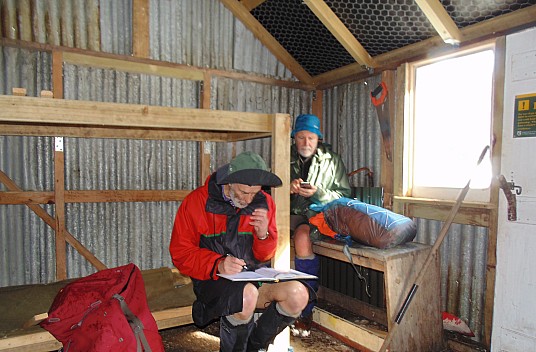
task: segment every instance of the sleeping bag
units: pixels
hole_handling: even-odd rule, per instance
[[[341,198],[323,205],[311,205],[310,209],[320,213],[309,219],[310,223],[318,227],[319,231],[324,234],[335,238],[337,234],[343,236],[350,236],[355,242],[382,249],[390,248],[414,240],[416,233],[416,225],[411,219],[378,206],[368,204],[354,199],[346,198]]]

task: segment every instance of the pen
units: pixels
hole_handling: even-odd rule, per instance
[[[243,270],[249,270],[247,266],[248,265],[244,265],[242,266]],[[234,257],[232,254],[228,253],[225,255],[228,256]]]

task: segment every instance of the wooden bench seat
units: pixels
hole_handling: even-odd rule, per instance
[[[353,263],[357,266],[373,269],[384,273],[384,281],[387,327],[390,331],[396,323],[395,318],[430,251],[432,246],[414,242],[410,242],[391,249],[382,250],[377,248],[361,246],[356,244],[350,247]],[[391,347],[398,351],[438,351],[443,347],[443,335],[440,304],[440,280],[439,261],[437,256],[426,270],[424,284],[419,287],[396,331],[396,335],[392,341]],[[385,338],[385,332],[357,331],[361,328],[354,324],[352,333],[348,333],[347,338],[371,351],[378,351]],[[313,243],[313,251],[317,254],[345,262],[350,262],[343,252],[344,243],[333,239],[327,239]],[[315,322],[328,329],[341,330],[340,324],[336,324],[332,318],[326,316],[326,312],[320,309],[315,309],[313,317]]]

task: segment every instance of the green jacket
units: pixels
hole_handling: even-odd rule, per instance
[[[306,198],[293,193],[290,197],[290,206],[291,214],[306,215],[309,217],[313,216],[317,213],[308,210],[310,204],[325,204],[333,200],[343,197],[351,197],[351,191],[347,174],[346,168],[340,156],[331,150],[330,145],[319,143],[311,164],[307,178],[303,180],[309,182],[317,187],[317,191],[312,197]],[[299,158],[296,146],[292,144],[291,149],[291,167],[290,174],[291,180],[300,178],[302,165],[299,162]]]

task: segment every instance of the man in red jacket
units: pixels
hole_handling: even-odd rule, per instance
[[[171,238],[170,251],[174,265],[184,274],[192,278],[196,300],[193,305],[192,316],[195,324],[200,327],[206,326],[215,319],[220,318],[220,351],[256,351],[267,348],[278,333],[294,322],[308,302],[315,297],[314,291],[300,281],[291,281],[272,283],[233,281],[221,278],[216,274],[237,274],[246,268],[252,270],[268,265],[276,250],[278,234],[275,219],[275,204],[271,196],[262,190],[262,186],[276,187],[282,185],[279,177],[269,172],[263,159],[255,153],[244,152],[209,176],[204,185],[191,192],[183,201],[177,212]],[[262,315],[254,323],[253,316],[256,309],[264,309]]]

